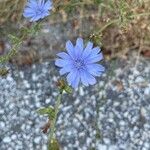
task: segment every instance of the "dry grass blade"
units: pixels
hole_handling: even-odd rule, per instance
[[[22,11],[24,6],[26,2],[26,0],[3,0],[1,1],[0,2],[0,24],[2,24],[8,21],[10,21],[15,22],[20,20],[22,15]]]

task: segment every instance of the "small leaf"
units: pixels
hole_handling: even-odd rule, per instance
[[[66,85],[64,89],[68,94],[72,94],[73,91],[71,87],[67,85]]]
[[[55,115],[55,111],[53,107],[51,105],[50,107],[44,108],[40,108],[37,112],[41,115],[48,115],[49,119],[52,120],[53,120]]]
[[[72,89],[63,79],[59,80],[58,79],[57,85],[62,93],[64,91],[67,92],[69,94],[71,94],[73,90]]]
[[[21,42],[20,38],[17,37],[11,34],[8,35],[8,36],[13,44],[19,44]]]
[[[0,68],[0,76],[6,76],[9,72],[10,71],[6,68]]]
[[[103,0],[94,0],[95,5],[96,4],[100,4],[103,3]]]

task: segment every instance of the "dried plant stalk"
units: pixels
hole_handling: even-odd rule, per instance
[[[7,22],[17,22],[21,19],[22,13],[22,11],[27,0],[0,0],[0,24],[3,24]]]

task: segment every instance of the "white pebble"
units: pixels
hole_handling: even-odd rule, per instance
[[[3,140],[4,143],[8,143],[11,142],[11,138],[9,137],[5,137]]]
[[[83,88],[81,87],[80,86],[79,92],[80,96],[83,96],[84,94]]]
[[[144,94],[148,96],[149,94],[150,96],[150,87],[148,87],[144,90]]]
[[[5,123],[1,121],[0,124],[0,128],[4,128],[5,127]]]
[[[99,150],[107,150],[107,146],[105,145],[99,144],[98,147]]]
[[[41,139],[41,137],[36,137],[34,140],[35,143],[38,144],[40,143]]]

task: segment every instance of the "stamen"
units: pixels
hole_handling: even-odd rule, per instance
[[[85,61],[81,60],[78,59],[74,61],[74,64],[77,69],[80,69],[84,67],[84,62]]]

